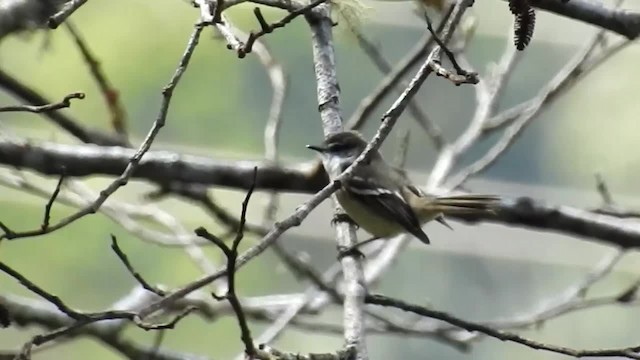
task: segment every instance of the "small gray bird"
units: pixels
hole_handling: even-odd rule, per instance
[[[444,219],[445,215],[453,214],[462,215],[483,212],[494,212],[499,199],[497,196],[483,195],[432,196],[425,194],[410,182],[403,172],[387,163],[378,151],[374,151],[368,161],[358,167],[350,178],[341,182],[341,188],[336,193],[337,199],[349,217],[360,227],[378,238],[389,237],[406,231],[428,245],[431,241],[421,228],[421,225],[435,219],[450,228]],[[338,176],[354,162],[367,146],[367,141],[358,133],[353,130],[331,134],[320,146],[308,145],[307,147],[320,153],[326,170],[331,178]]]

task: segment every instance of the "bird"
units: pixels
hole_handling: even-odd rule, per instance
[[[430,239],[422,229],[422,225],[430,221],[435,220],[450,228],[444,217],[448,215],[471,215],[481,213],[494,213],[500,200],[499,196],[469,194],[437,196],[427,194],[412,183],[403,171],[386,162],[378,150],[374,150],[366,162],[359,165],[349,178],[340,179],[340,187],[336,192],[336,198],[350,220],[374,237],[357,244],[358,246],[380,238],[385,238],[404,233],[409,233],[425,244],[431,244]],[[319,153],[322,159],[323,165],[330,178],[334,180],[348,168],[366,148],[367,142],[358,131],[343,131],[329,134],[321,145],[307,145],[308,148]]]

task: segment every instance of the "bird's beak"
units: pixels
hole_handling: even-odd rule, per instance
[[[307,148],[318,152],[323,153],[327,151],[327,149],[321,146],[311,145],[306,145]]]

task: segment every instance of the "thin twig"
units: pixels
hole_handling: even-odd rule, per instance
[[[261,345],[260,348],[261,355],[265,354],[260,358],[278,360],[353,360],[357,357],[353,348],[349,348],[332,353],[312,353],[308,354],[292,353],[288,353],[280,351],[265,345]]]
[[[112,200],[104,204],[98,211],[141,240],[160,246],[169,247],[184,247],[188,244],[200,245],[207,244],[195,236],[182,232],[183,228],[177,225],[177,220],[167,213],[157,208]],[[84,208],[97,194],[79,181],[70,179],[65,182],[66,191],[58,194],[56,202],[77,208]],[[53,192],[41,185],[20,176],[10,176],[6,174],[0,174],[0,185],[35,195],[49,201]],[[169,228],[174,234],[156,230],[154,226],[149,226],[147,222]]]
[[[565,290],[558,296],[543,304],[533,311],[507,320],[499,320],[488,322],[487,325],[502,328],[524,328],[534,325],[540,325],[546,321],[582,307],[584,303],[588,301],[585,297],[590,289],[598,282],[611,274],[615,267],[625,255],[624,251],[617,250],[607,255],[585,276],[577,283],[572,285]]]
[[[154,354],[154,360],[183,360],[187,358],[195,360],[203,360],[207,358],[171,351],[167,351],[139,344],[124,336],[113,336],[119,329],[113,329],[110,325],[119,320],[97,322],[81,327],[76,327],[73,332],[67,332],[64,338],[58,337],[56,344],[60,344],[66,341],[83,337],[93,339],[125,357],[131,359],[150,359],[150,355]],[[0,296],[0,304],[7,307],[15,320],[15,324],[20,327],[29,326],[39,326],[51,331],[68,326],[74,321],[45,302],[11,296]],[[43,346],[33,350],[32,353],[47,347]]]
[[[427,187],[430,191],[442,183],[456,162],[460,155],[472,146],[482,134],[484,124],[486,123],[497,107],[504,88],[513,72],[518,57],[512,46],[511,42],[508,42],[502,55],[491,77],[483,81],[475,87],[477,105],[473,117],[464,132],[457,138],[455,142],[441,152],[432,170],[428,182]]]
[[[360,129],[376,108],[381,104],[383,99],[394,89],[398,86],[409,87],[408,83],[401,80],[414,66],[418,64],[423,57],[427,55],[434,42],[433,38],[429,34],[425,34],[415,47],[385,76],[371,93],[367,97],[363,98],[359,105],[346,123],[345,127],[349,129]],[[431,139],[438,150],[443,147],[446,142],[438,125],[427,118],[423,118],[414,116],[420,126],[427,134]],[[449,9],[443,17],[438,29],[438,33],[443,29],[453,11],[453,7],[449,7]]]
[[[75,332],[84,327],[101,321],[110,320],[125,319],[130,321],[140,328],[146,330],[157,330],[174,329],[177,323],[197,308],[193,307],[188,307],[175,317],[166,323],[154,324],[145,323],[141,321],[135,312],[125,311],[108,311],[101,313],[96,313],[78,320],[69,325],[57,328],[47,333],[34,336],[32,339],[24,344],[20,353],[20,359],[29,359],[33,347],[42,345]]]
[[[159,296],[164,296],[166,292],[160,289],[149,284],[132,265],[128,259],[127,255],[125,254],[119,246],[115,235],[111,234],[111,238],[112,242],[111,247],[121,261],[125,266],[129,272],[143,288]]]
[[[596,173],[595,177],[596,179],[596,184],[597,190],[601,197],[603,202],[604,206],[610,206],[614,205],[613,199],[606,183],[603,177],[600,173]]]
[[[49,233],[58,230],[89,214],[95,213],[106,200],[121,187],[127,184],[128,181],[138,166],[143,156],[150,148],[161,128],[164,126],[173,92],[185,71],[197,44],[204,25],[198,22],[193,30],[186,48],[181,58],[178,66],[168,85],[162,90],[163,98],[159,114],[146,137],[134,155],[129,161],[127,166],[122,174],[107,187],[101,191],[99,197],[93,201],[90,205],[75,213],[63,219],[54,225],[50,226],[46,229],[41,229],[22,232],[5,233],[0,236],[0,240],[4,238],[13,239],[37,236]]]
[[[635,283],[611,296],[603,296],[586,299],[587,293],[593,286],[611,273],[626,253],[617,250],[607,255],[585,276],[579,281],[571,285],[557,295],[540,303],[533,309],[512,317],[482,322],[482,324],[497,329],[525,329],[534,326],[538,328],[546,322],[572,312],[604,305],[622,303],[621,299],[628,300],[624,297],[629,294],[633,297],[638,287]],[[465,332],[464,341],[468,342],[482,338],[484,334],[479,332],[470,333],[465,330],[459,330]],[[437,325],[434,330],[436,331],[449,333],[459,328],[455,326],[447,325],[443,326]]]
[[[46,291],[9,266],[2,262],[0,262],[0,270],[17,280],[22,286],[53,304],[56,308],[71,318],[78,320],[86,319],[89,315],[80,313],[70,308],[58,297]]]
[[[24,105],[20,105],[0,107],[0,112],[23,112],[40,113],[44,113],[54,111],[61,109],[70,107],[71,99],[85,99],[85,94],[81,92],[77,92],[65,96],[61,102],[45,105],[36,106]]]
[[[269,25],[265,20],[259,8],[254,8],[254,14],[262,29],[257,32],[250,32],[247,40],[244,45],[237,49],[238,57],[243,58],[252,51],[252,48],[256,40],[265,35],[272,32],[276,29],[285,27],[289,23],[299,16],[308,13],[314,8],[324,3],[329,0],[316,0],[294,11],[292,11],[280,20]]]
[[[228,278],[228,289],[226,294],[223,298],[228,300],[234,310],[241,332],[241,339],[245,346],[245,352],[249,359],[256,359],[257,350],[255,347],[247,321],[246,316],[236,292],[236,277],[237,273],[236,262],[238,258],[238,248],[240,243],[244,236],[244,225],[246,221],[246,215],[248,208],[249,201],[254,190],[258,171],[256,166],[254,170],[254,176],[253,185],[248,191],[242,204],[242,207],[239,226],[231,247],[228,247],[222,240],[208,232],[205,228],[201,227],[195,230],[197,235],[213,242],[221,249],[227,258],[226,274]]]
[[[375,44],[374,44],[356,27],[348,23],[351,32],[355,34],[360,47],[381,73],[385,76],[378,86],[373,90],[371,94],[364,98],[358,108],[353,114],[346,127],[355,129],[359,128],[370,116],[375,107],[380,104],[382,99],[388,94],[390,89],[400,92],[400,87],[407,87],[406,83],[402,79],[410,67],[407,65],[414,63],[427,54],[427,50],[433,41],[433,37],[426,35],[421,39],[416,47],[417,51],[412,50],[410,54],[405,58],[401,59],[394,69],[390,64]],[[443,142],[441,131],[437,124],[424,112],[417,101],[413,100],[408,105],[408,112],[433,140],[436,148],[440,148]],[[446,16],[441,23],[442,25],[446,20]]]
[[[124,106],[120,100],[119,91],[113,87],[107,78],[99,62],[96,57],[89,48],[87,43],[82,37],[79,32],[71,22],[66,22],[67,29],[74,40],[85,62],[88,66],[91,74],[98,86],[111,116],[110,123],[116,133],[126,139],[127,135],[126,123],[127,115]]]
[[[504,341],[511,341],[538,350],[543,350],[575,357],[622,357],[634,359],[640,359],[640,346],[634,346],[625,348],[586,350],[581,350],[544,343],[526,338],[514,333],[498,330],[488,326],[464,320],[456,317],[445,312],[433,310],[417,305],[408,303],[402,300],[392,298],[382,295],[367,295],[365,301],[369,304],[391,307],[423,316],[444,321],[469,331],[477,331],[494,338]]]
[[[305,309],[310,308],[311,313],[318,311],[313,305],[313,301],[319,298],[323,293],[317,289],[316,285],[307,288],[303,293],[303,298],[296,302],[284,308],[272,322],[255,340],[260,344],[267,343],[272,343],[290,323],[294,322],[299,313]],[[322,284],[330,284],[335,282],[341,274],[341,269],[340,265],[336,263],[323,272],[319,279]],[[344,332],[341,326],[340,333]]]
[[[60,192],[63,183],[65,178],[64,174],[60,176],[55,188],[50,197],[45,207],[44,215],[41,227],[41,229],[45,230],[49,227],[50,221],[50,216],[53,205],[57,198]]]
[[[592,211],[598,214],[603,214],[613,216],[620,218],[640,218],[640,211],[629,209],[625,209],[615,203],[607,185],[604,179],[600,173],[596,173],[596,184],[597,190],[602,199],[602,205]]]
[[[426,21],[428,31],[438,45],[440,50],[445,53],[456,71],[456,75],[441,66],[441,61],[439,57],[435,57],[432,66],[434,67],[434,71],[437,75],[445,78],[453,82],[456,86],[467,83],[472,84],[477,84],[479,81],[478,74],[476,73],[464,70],[458,63],[454,54],[439,37],[434,29],[430,18],[425,8],[423,12],[423,15]]]
[[[88,128],[80,121],[58,111],[49,111],[47,112],[42,112],[43,116],[47,118],[57,126],[83,142],[108,146],[122,146],[126,147],[129,145],[119,137],[97,130]],[[29,87],[14,77],[0,69],[0,87],[12,95],[36,107],[52,103],[48,99],[33,89]]]
[[[462,170],[449,181],[445,187],[451,189],[458,187],[467,179],[471,176],[476,175],[484,171],[497,161],[500,157],[514,142],[522,132],[540,113],[550,93],[556,92],[581,73],[582,69],[591,57],[598,44],[600,44],[605,34],[604,31],[599,32],[591,39],[586,43],[585,47],[574,56],[556,75],[542,91],[540,95],[536,96],[536,101],[525,111],[505,130],[503,135],[485,155],[473,163]],[[485,117],[483,122],[474,127],[474,134],[476,138],[487,132],[485,125],[489,119]],[[468,136],[460,139],[465,139],[456,150],[469,148],[467,144],[470,144],[471,134]]]
[[[633,41],[623,41],[609,47],[594,58],[589,57],[584,59],[584,63],[578,64],[580,69],[571,73],[571,76],[567,77],[563,83],[556,87],[553,91],[549,91],[550,85],[543,88],[535,97],[501,112],[487,121],[484,127],[485,132],[489,132],[501,129],[507,126],[536,107],[550,104],[558,98],[572,89],[591,72],[607,62],[612,57],[634,43]],[[603,35],[602,42],[606,41],[606,33],[602,33]]]

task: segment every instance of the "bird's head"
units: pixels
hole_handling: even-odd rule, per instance
[[[356,131],[344,131],[335,133],[329,135],[321,145],[307,145],[308,148],[318,152],[322,157],[326,170],[332,175],[336,175],[341,173],[354,162],[367,146],[366,140]]]

